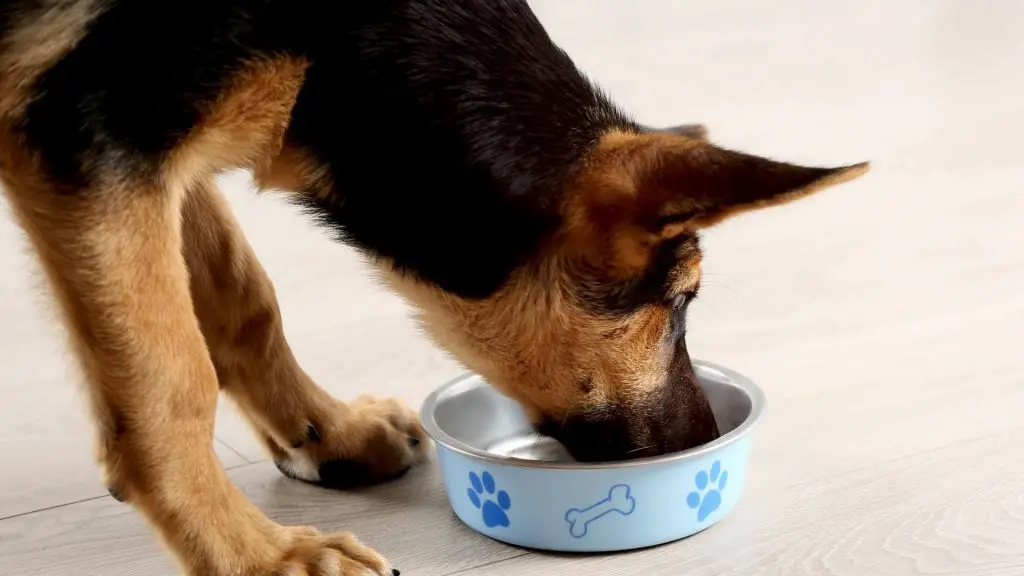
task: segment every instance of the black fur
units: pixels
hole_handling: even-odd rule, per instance
[[[309,207],[344,240],[372,254],[391,259],[399,269],[465,298],[487,297],[557,229],[562,190],[583,157],[606,131],[645,131],[618,111],[554,44],[523,0],[99,0],[99,12],[82,41],[38,80],[33,99],[18,129],[65,194],[86,194],[100,173],[140,179],[154,176],[167,156],[200,121],[202,112],[252,59],[289,54],[311,62],[285,137],[285,146],[300,150],[326,167],[333,188],[323,195],[322,183],[310,183]],[[666,383],[645,406],[613,406],[571,416],[564,425],[545,428],[586,460],[640,456],[688,447],[703,431],[676,429],[702,419],[686,416],[708,408],[698,393],[684,342],[685,310],[678,312],[665,345],[674,352]],[[684,236],[663,245],[645,274],[621,285],[581,270],[582,301],[592,313],[624,315],[646,305],[672,306],[666,291],[682,252],[697,250],[695,237]],[[322,464],[320,472],[325,484],[356,482],[371,478],[360,464],[340,461]],[[12,9],[31,12],[45,7],[41,0],[0,0],[0,30],[12,23]],[[318,441],[315,428],[304,441]],[[638,436],[650,445],[634,446]]]
[[[284,1],[170,0],[99,0],[102,12],[92,23],[84,40],[39,79],[36,100],[30,105],[23,127],[29,145],[41,152],[50,174],[74,191],[90,184],[97,171],[114,169],[144,174],[156,170],[166,153],[173,149],[200,119],[200,106],[214,100],[247,59],[288,50],[295,44],[294,31],[308,15]]]
[[[9,30],[14,16],[14,9],[17,3],[13,0],[0,0],[0,35],[2,35]]]
[[[606,100],[552,42],[524,0],[355,0],[347,2],[288,0],[101,0],[104,10],[81,43],[41,78],[23,126],[29,145],[40,152],[49,170],[69,191],[85,188],[98,170],[120,169],[140,174],[152,173],[199,119],[198,106],[215,98],[246,60],[263,55],[288,54],[309,58],[311,64],[285,140],[327,165],[336,190],[312,207],[344,240],[370,252],[393,259],[400,269],[467,298],[489,296],[558,224],[555,210],[562,186],[579,159],[605,131],[614,128],[638,129]]]
[[[510,273],[557,225],[555,210],[561,187],[573,166],[609,127],[629,124],[591,85],[549,38],[523,0],[393,0],[357,3],[349,41],[317,55],[295,108],[289,143],[306,149],[329,166],[339,194],[316,206],[346,239],[361,247],[393,259],[399,267],[464,297],[484,297],[496,290]]]

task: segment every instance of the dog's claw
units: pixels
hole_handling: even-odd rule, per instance
[[[111,487],[108,487],[107,490],[110,496],[117,501],[121,503],[125,503],[125,498],[115,489]]]

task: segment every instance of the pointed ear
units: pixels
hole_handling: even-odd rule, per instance
[[[869,168],[868,163],[832,168],[807,167],[779,162],[718,147],[706,141],[677,134],[613,132],[606,135],[583,169],[567,209],[571,234],[585,250],[622,274],[633,273],[646,268],[657,248],[664,240],[695,232],[741,212],[782,204],[863,175]]]
[[[654,157],[638,165],[636,174],[639,195],[648,194],[663,203],[656,211],[660,225],[676,224],[694,228],[708,227],[738,213],[783,204],[861,176],[869,170],[869,163],[829,168],[794,165],[725,149],[706,143],[696,145],[688,143],[680,146],[657,146],[653,152]]]
[[[620,153],[616,155],[622,169],[627,173],[634,186],[635,215],[645,228],[697,229],[711,226],[733,215],[747,211],[783,204],[835,185],[857,178],[868,171],[869,163],[830,168],[798,166],[722,148],[705,141],[664,134],[635,135],[630,143],[619,143]]]
[[[698,140],[709,140],[709,132],[707,127],[702,124],[685,124],[662,128],[656,128],[643,125],[639,126],[641,132],[650,133],[666,133],[679,135]]]

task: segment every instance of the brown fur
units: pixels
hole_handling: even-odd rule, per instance
[[[645,377],[658,373],[659,348],[656,344],[667,324],[668,312],[653,308],[639,311],[631,318],[602,317],[585,312],[571,294],[572,286],[556,261],[535,270],[524,270],[497,294],[483,301],[462,300],[388,270],[383,276],[395,290],[415,305],[420,323],[437,344],[452,352],[460,361],[519,402],[535,419],[543,415],[564,415],[626,396],[639,394],[656,383]]]
[[[392,400],[376,400],[364,397],[349,405],[336,401],[314,383],[298,365],[284,336],[282,322],[273,286],[246,241],[227,204],[211,184],[204,183],[191,189],[184,208],[185,256],[189,269],[194,307],[221,386],[249,418],[275,460],[295,472],[313,470],[316,464],[341,458],[364,462],[376,477],[385,478],[403,471],[423,454],[408,447],[409,436],[426,443],[426,439],[413,413]],[[315,431],[315,440],[309,438],[311,425]]]
[[[395,402],[364,399],[347,406],[328,397],[298,366],[285,340],[273,288],[208,177],[216,167],[199,159],[246,166],[266,166],[280,140],[281,118],[256,114],[226,96],[222,109],[212,111],[206,130],[189,140],[194,149],[181,149],[163,184],[137,183],[130,203],[126,186],[107,189],[83,203],[56,195],[20,148],[4,146],[5,183],[20,218],[38,250],[55,287],[88,377],[108,481],[115,491],[140,508],[193,574],[255,574],[265,567],[315,561],[320,555],[341,551],[337,563],[355,557],[383,567],[383,560],[344,535],[327,537],[275,526],[244,500],[220,470],[210,447],[218,382],[248,416],[274,456],[298,474],[325,460],[341,457],[363,459],[382,477],[405,466],[419,454],[404,443],[406,434],[423,438],[414,416]],[[657,210],[662,204],[646,204],[632,172],[636,164],[654,160],[633,154],[661,138],[612,134],[581,175],[565,209],[568,224],[535,266],[525,267],[498,293],[483,301],[465,301],[402,276],[382,262],[385,279],[419,308],[424,327],[441,345],[536,414],[570,414],[593,405],[633,402],[659,386],[667,359],[658,344],[668,325],[668,310],[650,305],[626,317],[603,316],[584,310],[570,271],[579,259],[604,260],[615,275],[627,276],[643,269],[653,247],[667,235],[640,224],[649,210]],[[675,292],[690,290],[699,282],[700,251],[682,257]],[[240,93],[259,93],[276,78],[263,68]],[[280,66],[279,85],[294,86],[302,66]],[[271,110],[287,113],[287,92]],[[238,139],[252,144],[232,148],[224,144]],[[308,439],[308,426],[316,428],[319,442]],[[671,148],[695,144],[664,139]],[[709,218],[702,216],[689,226],[702,226]],[[192,306],[196,315],[176,313]]]
[[[868,171],[867,164],[824,170],[785,165],[724,150],[699,139],[668,134],[638,134],[613,132],[607,134],[589,160],[565,206],[567,225],[577,243],[573,248],[587,258],[607,263],[608,270],[622,277],[630,277],[645,269],[655,248],[664,241],[685,233],[694,233],[743,212],[784,204],[860,176]],[[700,262],[698,253],[696,261],[681,264],[694,269]]]
[[[649,306],[626,317],[600,315],[586,310],[576,295],[579,289],[572,275],[571,242],[567,237],[553,244],[537,266],[522,269],[500,292],[484,300],[463,300],[394,272],[384,262],[385,280],[415,306],[420,323],[437,344],[450,351],[471,369],[520,403],[536,419],[543,415],[565,415],[613,402],[627,402],[659,385],[666,360],[659,342],[667,328],[669,312],[663,307]]]
[[[563,230],[531,266],[520,269],[501,291],[484,300],[460,299],[391,270],[387,262],[380,263],[386,280],[418,309],[418,318],[429,335],[441,346],[526,408],[533,418],[563,418],[604,405],[631,405],[663,385],[669,351],[661,344],[669,324],[670,311],[666,305],[647,305],[623,317],[590,312],[580,301],[579,268],[598,270],[603,281],[631,280],[645,271],[660,244],[681,234],[690,234],[739,212],[783,203],[864,174],[866,164],[833,170],[781,169],[781,165],[758,158],[750,181],[741,182],[748,191],[728,189],[732,163],[738,165],[751,157],[725,151],[704,141],[708,132],[688,127],[680,133],[645,134],[609,132],[579,172],[565,196]],[[702,254],[696,244],[684,243],[676,254],[676,268],[664,300],[698,289]],[[692,212],[692,218],[661,225],[663,215]],[[705,172],[699,161],[714,162],[716,173]],[[693,192],[709,193],[718,189],[723,196],[702,198]],[[673,161],[685,169],[680,174],[671,169]],[[706,180],[721,178],[719,187]],[[747,201],[742,194],[758,194]],[[740,201],[725,195],[738,193]]]
[[[95,158],[98,176],[91,189],[69,194],[50,177],[14,127],[30,101],[29,85],[80,40],[95,10],[93,2],[41,3],[40,13],[18,15],[0,47],[0,180],[50,279],[84,374],[97,432],[99,457],[111,489],[139,509],[192,575],[389,573],[385,560],[347,534],[321,535],[311,528],[285,528],[270,521],[231,484],[212,451],[214,416],[219,388],[235,400],[284,472],[315,481],[319,464],[339,460],[359,462],[374,479],[395,475],[420,458],[428,445],[414,414],[396,401],[364,397],[347,404],[334,400],[303,372],[286,342],[273,287],[211,179],[218,171],[240,167],[252,170],[263,186],[289,189],[316,196],[332,190],[325,169],[299,150],[282,149],[282,138],[309,62],[284,57],[259,59],[245,64],[155,176],[141,177],[103,158]],[[609,132],[577,169],[563,195],[560,230],[492,296],[477,300],[462,299],[396,271],[388,260],[377,262],[386,281],[418,307],[423,325],[435,341],[519,402],[535,417],[564,418],[600,405],[634,406],[664,386],[671,353],[664,344],[672,319],[667,301],[699,286],[701,255],[695,241],[680,244],[668,292],[621,315],[593,310],[581,277],[607,284],[635,280],[648,269],[659,246],[738,212],[784,202],[864,173],[863,165],[823,172],[783,165],[722,150],[707,142],[704,128],[690,124],[670,133]],[[700,431],[706,438],[714,424],[705,402],[694,418],[712,423]],[[635,440],[643,444],[651,433],[636,422]],[[692,381],[689,400],[702,401]]]
[[[208,177],[215,172],[232,168],[247,168],[258,174],[268,173],[282,146],[282,141],[296,97],[301,86],[308,63],[290,58],[280,57],[249,62],[235,77],[230,86],[213,105],[204,111],[203,120],[167,162],[166,175],[168,182],[188,184]]]
[[[334,185],[325,165],[317,162],[301,150],[285,147],[265,170],[256,171],[254,175],[257,184],[264,189],[272,189],[288,191],[299,191],[321,198],[329,194]]]
[[[403,469],[422,455],[426,442],[411,448],[406,438],[424,439],[414,415],[395,401],[364,398],[347,405],[331,399],[300,370],[285,342],[272,286],[208,178],[216,171],[234,166],[266,170],[276,153],[305,65],[298,61],[255,62],[207,113],[205,121],[172,156],[158,181],[135,180],[111,167],[97,189],[65,196],[51,183],[39,163],[5,122],[0,128],[0,178],[18,218],[32,241],[56,294],[84,372],[97,431],[99,457],[112,492],[139,508],[191,574],[267,574],[276,570],[326,568],[316,574],[355,573],[356,568],[387,574],[386,561],[345,533],[324,536],[309,528],[284,528],[272,523],[229,482],[211,448],[218,382],[240,406],[279,459],[314,463],[336,458],[361,460],[382,478]],[[0,115],[15,116],[22,100],[8,99]],[[297,445],[313,424],[319,440]],[[31,77],[22,58],[19,71]]]

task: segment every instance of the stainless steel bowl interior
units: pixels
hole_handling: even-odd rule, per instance
[[[712,443],[680,453],[614,463],[576,463],[558,441],[535,432],[518,404],[496,391],[475,375],[464,376],[435,391],[425,402],[421,416],[428,434],[437,442],[451,449],[473,457],[515,465],[563,468],[589,468],[605,466],[625,466],[692,456],[736,440],[750,430],[762,416],[765,402],[762,392],[748,379],[730,370],[704,362],[694,363],[698,379],[711,405],[722,436]]]

